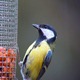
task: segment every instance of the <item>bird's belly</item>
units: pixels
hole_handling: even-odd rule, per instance
[[[33,80],[35,80],[35,78],[37,78],[42,67],[43,60],[43,56],[38,54],[39,53],[35,53],[33,57],[32,54],[33,56],[33,53],[29,55],[29,59],[27,64],[29,64],[27,66],[30,71],[30,75],[33,79],[34,78]],[[32,57],[31,58],[31,56],[32,56]]]
[[[43,64],[44,60],[45,57],[47,53],[50,48],[45,42],[42,44],[42,45],[35,48],[31,51],[27,59],[27,64],[26,64],[28,69],[30,72],[30,77],[33,79],[31,80],[36,80],[36,79],[38,76]]]
[[[40,52],[37,48],[36,50],[33,50],[28,57],[27,64],[27,66],[30,71],[30,75],[33,79],[34,78],[33,80],[35,80],[35,78],[37,78],[42,67],[42,65],[44,60],[45,54],[46,56],[46,51],[44,50],[40,50]]]

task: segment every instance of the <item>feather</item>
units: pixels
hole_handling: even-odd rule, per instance
[[[42,77],[46,70],[46,67],[47,69],[51,61],[52,57],[52,52],[53,51],[49,50],[45,58],[43,63],[42,68],[37,79],[38,80]]]

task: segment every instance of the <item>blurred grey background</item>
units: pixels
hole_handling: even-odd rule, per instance
[[[52,25],[56,29],[58,36],[56,43],[56,47],[55,52],[54,52],[52,61],[47,71],[44,76],[43,76],[41,80],[80,80],[80,0],[19,0],[19,19],[18,42],[20,51],[21,61],[27,49],[32,42],[38,37],[38,33],[36,29],[32,27],[32,24],[35,23],[45,23]],[[18,80],[22,80],[20,73],[20,69],[18,65],[17,68],[17,74]]]

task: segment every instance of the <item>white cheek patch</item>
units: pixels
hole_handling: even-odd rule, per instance
[[[54,33],[52,33],[54,32],[48,29],[42,29],[44,28],[41,29],[43,33],[46,37],[48,39],[53,38],[51,37],[55,37]]]

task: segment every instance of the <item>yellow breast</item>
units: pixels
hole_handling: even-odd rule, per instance
[[[27,64],[26,64],[28,69],[30,70],[30,75],[32,79],[32,80],[36,80],[36,78],[37,78],[42,67],[42,64],[46,55],[48,51],[49,49],[50,51],[50,48],[48,44],[47,45],[46,41],[42,41],[44,42],[40,42],[42,43],[37,47],[32,50],[29,55],[27,60]]]

